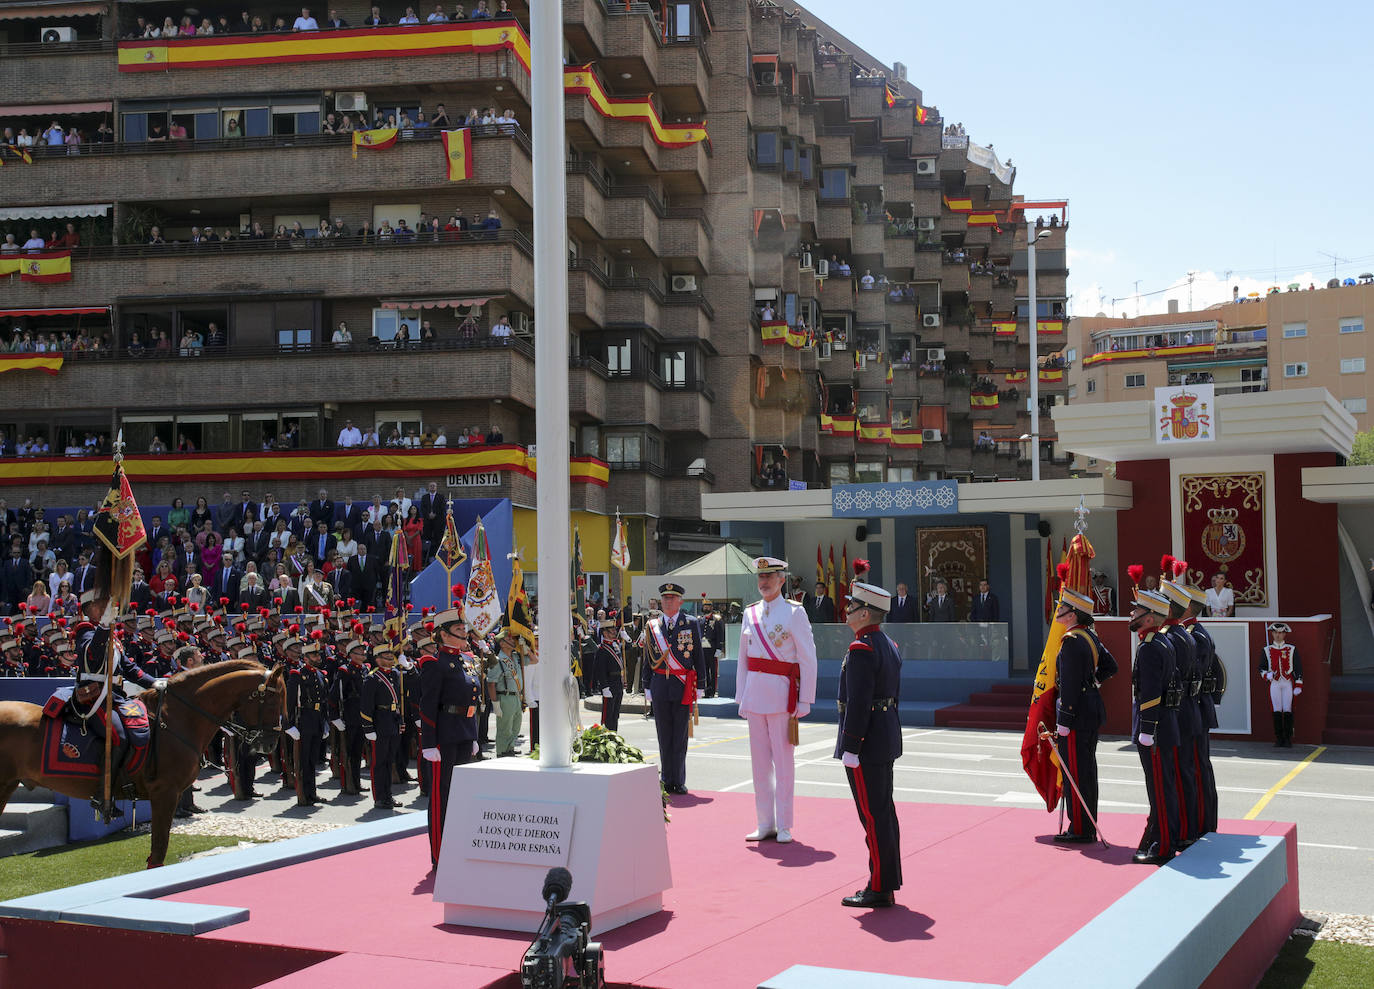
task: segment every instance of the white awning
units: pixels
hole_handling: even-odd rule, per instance
[[[107,100],[70,103],[26,104],[0,105],[0,117],[47,117],[94,113],[110,113],[112,109],[112,102]]]
[[[55,218],[104,216],[112,210],[112,204],[38,205],[0,209],[0,221]]]
[[[66,16],[80,16],[101,15],[107,13],[108,4],[101,2],[62,2],[52,3],[37,2],[21,4],[6,4],[0,11],[0,20],[19,19],[50,18]]]

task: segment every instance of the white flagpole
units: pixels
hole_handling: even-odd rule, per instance
[[[566,198],[562,4],[544,0],[530,5],[532,102],[535,305],[538,578],[540,661],[537,665],[542,713],[540,724],[540,765],[546,769],[571,765],[572,726],[564,713],[565,680],[570,676],[571,615],[567,606],[570,590],[569,529],[570,509],[568,429],[569,385],[567,321]]]

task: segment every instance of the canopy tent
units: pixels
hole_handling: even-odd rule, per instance
[[[685,591],[685,603],[700,602],[703,594],[714,603],[737,601],[743,604],[758,598],[757,579],[752,559],[734,545],[727,543],[694,561],[663,575],[646,575],[633,577],[633,600],[642,606],[658,594],[658,586],[669,580],[681,584]]]

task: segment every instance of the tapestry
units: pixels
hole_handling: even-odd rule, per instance
[[[919,579],[919,600],[924,604],[928,596],[933,593],[938,579],[945,579],[955,600],[955,617],[961,620],[968,614],[972,596],[977,592],[978,582],[987,574],[986,526],[922,528],[916,531]]]
[[[1224,573],[1234,594],[1237,606],[1266,607],[1268,603],[1265,516],[1265,476],[1263,471],[1231,474],[1180,475],[1180,499],[1185,557],[1189,564],[1188,579],[1203,589],[1210,588],[1215,573]]]

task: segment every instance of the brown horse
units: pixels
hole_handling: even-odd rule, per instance
[[[144,765],[129,781],[138,798],[150,800],[152,812],[151,852],[148,859],[148,868],[162,865],[167,852],[171,822],[180,795],[198,776],[201,754],[221,727],[230,727],[259,753],[275,747],[284,705],[284,669],[280,665],[269,670],[253,660],[234,660],[183,671],[170,678],[158,715],[156,691],[145,691],[140,697],[157,720],[151,742],[153,750]],[[52,789],[78,800],[103,797],[103,778],[93,780],[43,776],[41,771],[42,713],[40,706],[21,702],[0,702],[0,812],[21,782]]]

